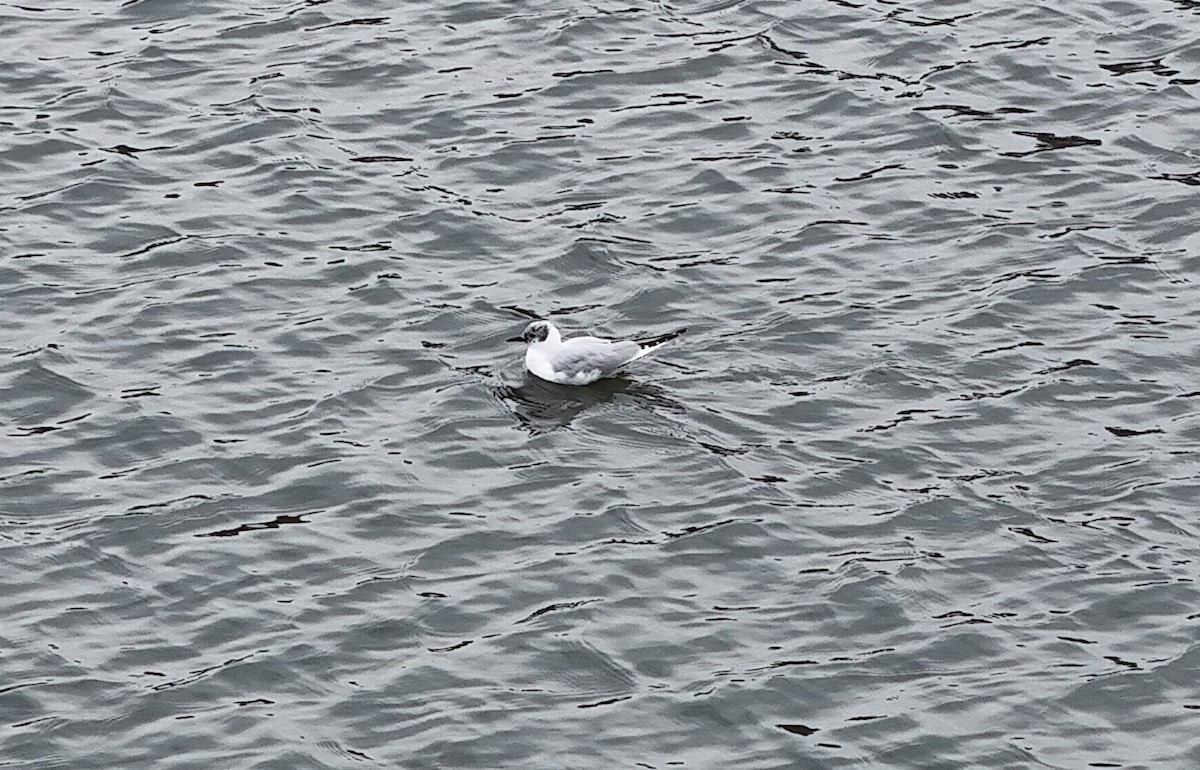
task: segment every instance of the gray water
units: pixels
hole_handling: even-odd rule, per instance
[[[1200,6],[1195,2],[715,2],[109,2],[0,2],[5,61],[0,67],[0,768],[1193,768],[1200,765],[1200,377],[1200,104]],[[550,318],[570,335],[689,333],[616,379],[577,389],[530,379],[510,338],[532,317]]]

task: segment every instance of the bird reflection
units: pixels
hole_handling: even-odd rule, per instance
[[[541,434],[568,427],[576,417],[593,408],[622,399],[629,399],[639,405],[652,409],[665,409],[678,413],[685,411],[682,404],[666,395],[662,388],[642,383],[620,376],[601,380],[584,387],[563,386],[547,382],[525,373],[523,382],[517,387],[505,385],[495,388],[496,395],[509,409],[522,426],[534,434]]]

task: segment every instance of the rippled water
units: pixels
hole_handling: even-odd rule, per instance
[[[597,3],[174,2],[64,3],[0,4],[7,53],[0,80],[0,766],[41,768],[648,767],[1192,768],[1200,765],[1199,461],[1200,245],[1200,5],[1190,0],[1059,4],[831,2]],[[571,331],[633,336],[689,326],[690,334],[616,380],[571,390],[527,378],[509,337],[535,316]]]

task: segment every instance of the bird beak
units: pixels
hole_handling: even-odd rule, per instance
[[[521,336],[517,336],[515,337],[508,338],[504,341],[509,342],[525,342],[524,338]]]

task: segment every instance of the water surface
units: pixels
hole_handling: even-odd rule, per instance
[[[826,2],[392,4],[361,2],[70,4],[0,4],[8,54],[0,89],[0,766],[37,768],[664,767],[1189,768],[1200,764],[1197,405],[1200,46],[1196,2],[1042,4]],[[637,336],[689,326],[688,335],[614,380],[572,390],[528,378],[509,338],[537,316],[573,333]]]

